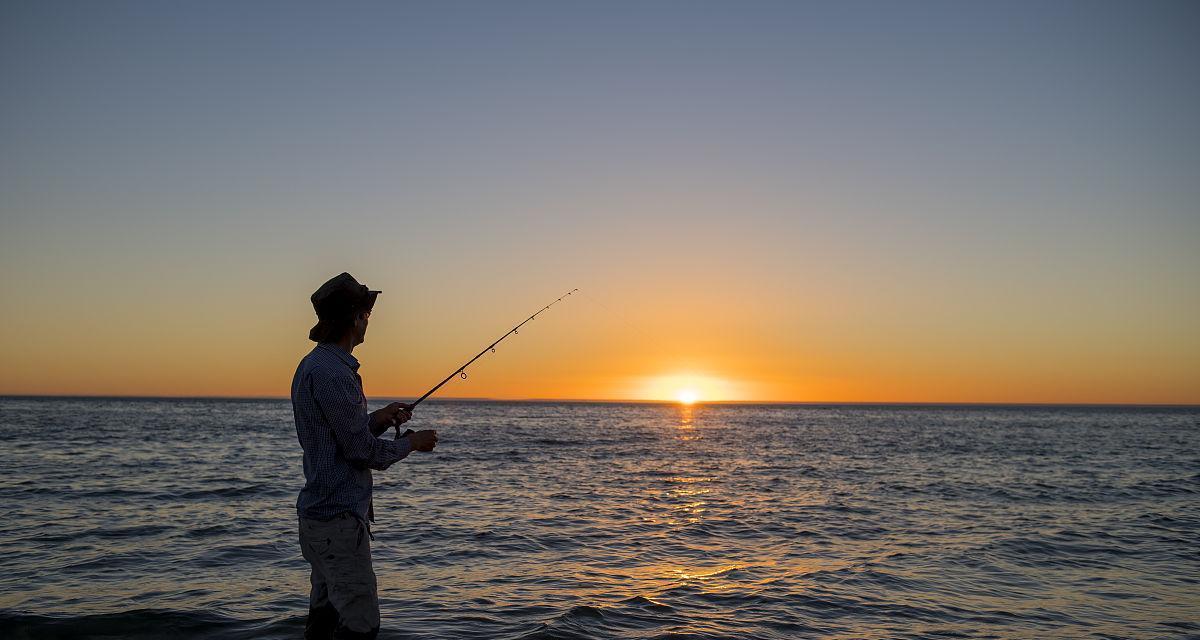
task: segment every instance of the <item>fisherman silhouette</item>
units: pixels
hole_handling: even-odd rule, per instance
[[[374,521],[371,470],[385,470],[414,451],[431,452],[437,444],[437,432],[432,430],[408,431],[392,440],[379,438],[389,427],[402,425],[411,418],[411,407],[397,402],[369,414],[353,348],[364,342],[372,307],[381,292],[370,290],[345,272],[324,283],[310,298],[319,320],[308,336],[318,345],[300,361],[293,380],[291,394],[298,439],[303,450],[304,486],[298,495],[299,539],[303,556],[311,564],[309,610],[304,637],[308,640],[334,638],[376,638],[380,623],[377,582],[372,566],[370,523]]]

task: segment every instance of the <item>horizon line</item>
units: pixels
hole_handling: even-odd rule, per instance
[[[1029,402],[1015,401],[1007,402],[985,401],[902,401],[873,400],[857,401],[776,400],[699,400],[691,405],[784,405],[807,406],[985,406],[1008,407],[1141,407],[1178,408],[1200,408],[1200,403],[1079,402]],[[289,396],[276,395],[248,396],[224,395],[125,395],[103,394],[0,394],[0,398],[47,399],[154,400],[238,400],[242,401],[267,400],[290,400]],[[499,398],[472,396],[447,396],[438,398],[427,398],[428,402],[484,402],[535,403],[607,404],[657,404],[680,405],[679,400],[574,398]],[[402,396],[367,396],[371,400],[403,400]]]

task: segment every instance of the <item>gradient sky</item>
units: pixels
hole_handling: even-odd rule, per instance
[[[314,317],[307,297],[323,281],[344,269],[383,292],[359,355],[368,395],[417,395],[515,323],[573,286],[584,294],[556,307],[445,390],[447,396],[522,398],[668,398],[686,386],[710,400],[1200,403],[1200,4],[1193,2],[943,2],[333,3],[63,3],[38,1],[0,4],[0,359],[0,393],[285,396]]]

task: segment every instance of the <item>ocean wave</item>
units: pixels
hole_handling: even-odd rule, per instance
[[[159,609],[139,609],[126,612],[75,616],[45,616],[22,612],[0,611],[0,628],[5,629],[5,637],[11,640],[81,640],[86,639],[159,640],[167,636],[177,640],[208,638],[222,638],[230,640],[269,640],[298,637],[303,631],[303,618],[295,617],[282,620],[240,620],[210,613]]]
[[[290,489],[282,487],[278,484],[257,483],[253,484],[225,486],[211,489],[197,489],[170,494],[170,497],[187,500],[203,500],[213,498],[235,498],[251,496],[284,496],[293,493]]]

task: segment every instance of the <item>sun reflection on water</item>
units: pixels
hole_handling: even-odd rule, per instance
[[[844,571],[852,568],[846,562],[829,559],[795,559],[783,560],[762,557],[749,559],[714,559],[707,561],[698,559],[691,561],[682,558],[660,563],[626,568],[622,572],[626,580],[631,581],[634,591],[655,597],[665,591],[685,586],[695,588],[709,594],[763,588],[779,580],[781,576],[789,576],[800,585],[806,582],[805,576],[813,576],[832,571]]]
[[[682,441],[688,441],[699,440],[701,436],[696,427],[696,414],[698,410],[696,405],[687,403],[678,405],[677,438]]]

